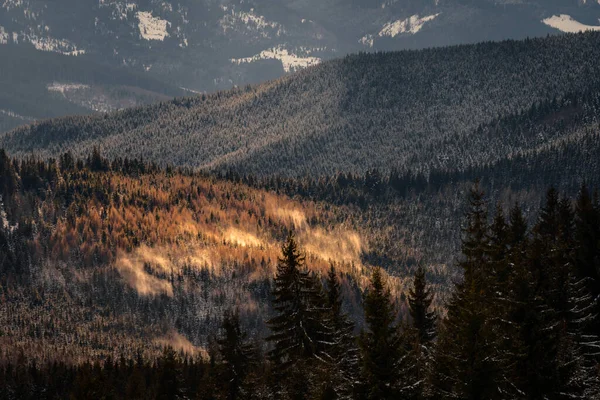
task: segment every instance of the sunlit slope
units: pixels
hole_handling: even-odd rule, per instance
[[[344,288],[347,309],[360,321],[360,299],[372,266],[365,259],[377,242],[392,226],[368,228],[357,225],[357,210],[315,202],[293,200],[286,196],[202,176],[155,169],[151,166],[127,162],[108,171],[107,161],[87,161],[90,168],[65,161],[45,163],[31,160],[13,165],[0,156],[4,173],[0,209],[0,246],[8,252],[0,262],[0,342],[11,355],[22,351],[38,359],[49,357],[81,362],[92,356],[133,356],[137,350],[153,356],[165,344],[201,352],[208,335],[215,332],[225,308],[238,308],[246,325],[256,334],[262,335],[269,312],[269,292],[282,242],[292,229],[306,257],[306,267],[318,274],[324,273],[335,262]],[[421,253],[418,249],[398,242],[404,256],[396,259],[397,267],[388,280],[397,300],[408,286],[414,261]],[[436,274],[440,282],[447,281],[442,268]]]
[[[177,100],[102,116],[67,118],[41,122],[12,132],[0,139],[0,144],[16,155],[35,153],[54,156],[68,149],[82,155],[99,145],[108,156],[137,156],[164,164],[181,165],[264,175],[273,174],[293,176],[329,174],[339,170],[362,173],[370,168],[426,171],[443,163],[444,142],[460,138],[461,145],[453,156],[457,169],[484,164],[507,155],[505,147],[490,147],[484,152],[472,151],[471,140],[478,127],[500,117],[525,110],[540,102],[597,88],[600,77],[600,65],[594,61],[600,57],[600,33],[592,33],[414,51],[354,55],[320,65],[272,82],[215,94]]]

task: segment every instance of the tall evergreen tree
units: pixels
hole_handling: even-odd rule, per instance
[[[305,267],[305,258],[298,249],[294,236],[291,232],[282,249],[283,256],[278,263],[273,292],[273,307],[278,314],[267,322],[272,333],[266,340],[273,343],[274,348],[270,353],[272,360],[285,367],[297,360],[306,357],[318,356],[323,349],[323,337],[327,330],[324,326],[322,319],[324,312],[324,300],[316,279]]]
[[[464,276],[463,281],[458,283],[448,304],[448,310],[436,349],[436,364],[433,379],[438,398],[486,399],[507,398],[508,394],[505,376],[503,355],[498,352],[500,335],[491,316],[494,283],[489,268],[489,243],[486,206],[483,193],[477,182],[469,193],[469,209],[466,215],[466,225],[463,231],[462,252],[463,258],[459,264],[463,268]]]
[[[328,353],[331,348],[331,327],[326,324],[327,311],[320,281],[305,268],[305,257],[301,255],[294,237],[291,231],[281,251],[283,255],[279,261],[273,289],[273,308],[277,314],[267,322],[272,334],[265,339],[273,345],[269,355],[276,368],[276,373],[284,379],[277,382],[276,392],[280,393],[287,392],[287,396],[297,399],[304,399],[315,395],[321,389],[319,369],[324,368],[330,360]]]
[[[421,399],[428,398],[430,394],[429,376],[431,372],[433,343],[436,333],[436,314],[431,308],[433,297],[427,285],[425,271],[420,265],[415,273],[412,287],[409,291],[408,302],[412,325],[404,328],[402,336],[402,345],[400,367],[400,382],[399,389],[401,397],[407,399]]]
[[[337,398],[352,398],[355,390],[356,383],[359,378],[359,363],[360,355],[356,343],[356,339],[354,335],[354,324],[342,310],[342,300],[341,289],[335,267],[332,263],[327,276],[327,302],[330,312],[330,324],[332,328],[332,344],[329,354],[332,360],[331,368],[333,371],[333,388]]]
[[[423,345],[429,345],[436,336],[436,325],[437,317],[435,312],[431,308],[433,297],[431,292],[427,286],[425,271],[423,267],[419,266],[414,275],[413,286],[409,291],[408,304],[409,302],[409,310],[412,321],[413,327],[417,331],[419,343]]]
[[[588,189],[585,185],[582,185],[576,202],[575,211],[575,233],[576,247],[574,260],[576,273],[578,278],[583,280],[589,291],[591,296],[590,300],[593,304],[595,317],[586,328],[587,333],[596,334],[600,333],[600,207],[592,198]]]
[[[157,397],[155,398],[162,400],[172,400],[184,398],[184,389],[182,383],[181,363],[178,355],[172,347],[169,346],[164,349],[163,354],[158,364],[158,369],[159,379],[157,383],[158,385],[156,389]]]
[[[221,379],[226,384],[227,400],[234,400],[246,397],[245,388],[246,378],[252,365],[254,351],[253,347],[247,340],[247,334],[241,329],[239,315],[237,311],[234,312],[229,310],[225,312],[222,325],[222,335],[217,341],[224,367]]]
[[[400,337],[398,328],[395,323],[396,314],[390,291],[386,286],[382,272],[379,268],[375,268],[372,273],[371,282],[364,299],[364,308],[367,331],[361,335],[362,369],[363,382],[366,389],[366,398],[371,399],[393,399],[398,397],[397,389],[399,376],[398,371],[400,355]]]

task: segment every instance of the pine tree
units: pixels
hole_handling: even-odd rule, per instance
[[[432,357],[433,341],[436,335],[436,323],[437,317],[431,306],[433,298],[426,281],[425,270],[420,266],[415,273],[413,284],[408,297],[409,311],[413,325],[404,327],[402,338],[402,348],[400,366],[400,382],[399,391],[402,398],[409,399],[420,399],[427,398],[430,394],[428,378],[433,361]]]
[[[418,339],[420,344],[424,345],[428,345],[432,342],[436,335],[436,325],[437,317],[435,312],[431,308],[433,297],[427,285],[424,267],[420,266],[416,271],[414,277],[413,286],[410,290],[408,299],[410,316],[411,316],[414,329],[418,332]]]
[[[496,286],[490,268],[489,243],[486,206],[483,193],[476,182],[469,194],[469,209],[466,215],[466,223],[462,245],[463,260],[459,263],[464,272],[463,281],[457,283],[452,296],[447,306],[447,316],[436,347],[435,368],[433,375],[436,397],[445,398],[480,399],[492,399],[509,397],[504,369],[505,361],[499,351],[501,334],[497,330],[497,325],[492,317],[493,290]]]
[[[577,200],[575,210],[575,235],[576,247],[574,260],[576,273],[578,278],[584,281],[590,293],[592,305],[594,309],[595,318],[586,328],[587,333],[596,334],[600,333],[600,209],[597,203],[595,205],[586,186],[582,184]]]
[[[166,400],[178,399],[183,398],[184,394],[182,385],[181,364],[178,355],[172,347],[166,346],[158,365],[158,373],[160,377],[158,381],[158,386],[156,389],[157,399]]]
[[[334,264],[332,264],[327,276],[327,302],[330,312],[330,322],[332,329],[332,346],[328,353],[332,359],[332,367],[334,379],[333,389],[337,398],[352,398],[358,377],[359,373],[359,361],[360,357],[354,334],[354,324],[342,310],[342,302],[341,289]]]
[[[398,371],[400,356],[400,341],[399,330],[395,323],[396,315],[389,288],[386,287],[382,272],[379,268],[374,268],[370,285],[364,299],[364,305],[365,319],[368,330],[361,335],[362,371],[363,380],[367,399],[393,399],[398,397],[397,389],[399,376]]]
[[[589,385],[583,377],[587,375],[581,352],[581,344],[577,337],[577,322],[585,318],[586,306],[581,303],[587,298],[574,276],[573,260],[574,240],[573,214],[569,199],[560,200],[557,191],[551,187],[546,194],[546,202],[540,212],[540,217],[533,230],[533,237],[528,247],[527,259],[520,261],[526,263],[529,274],[529,296],[523,303],[526,308],[521,325],[521,337],[526,350],[518,363],[521,367],[521,390],[532,398],[586,398]]]
[[[305,257],[300,254],[294,237],[291,233],[282,249],[283,256],[279,261],[273,292],[273,305],[277,315],[267,322],[272,332],[266,341],[273,342],[274,348],[270,353],[273,360],[285,367],[299,358],[318,356],[323,349],[322,339],[326,329],[323,325],[322,318],[324,311],[324,301],[315,277],[311,275],[304,265]]]
[[[525,242],[527,238],[527,232],[528,228],[527,223],[523,215],[521,207],[516,203],[511,209],[509,215],[509,222],[507,235],[508,235],[507,241],[509,246],[511,250],[511,254],[514,254],[514,250]]]
[[[276,374],[285,379],[277,380],[276,392],[287,391],[288,396],[299,399],[307,398],[320,390],[320,369],[325,368],[330,360],[328,353],[331,347],[331,327],[326,325],[327,311],[320,281],[305,268],[305,257],[300,254],[294,237],[291,232],[282,249],[283,256],[279,261],[273,289],[273,307],[277,315],[267,322],[272,334],[266,338],[267,342],[273,343],[273,349],[268,353],[276,368]]]
[[[238,312],[226,311],[224,315],[222,326],[222,335],[217,341],[224,366],[224,370],[222,376],[222,382],[226,382],[227,390],[227,399],[232,400],[243,398],[245,393],[244,386],[249,370],[252,365],[254,350],[252,345],[247,342],[247,336],[240,326],[240,320]]]

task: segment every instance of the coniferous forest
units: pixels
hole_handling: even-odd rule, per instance
[[[325,62],[265,83],[170,100],[182,90],[115,68],[96,72],[83,57],[76,62],[7,46],[0,53],[15,55],[0,62],[9,67],[0,104],[7,128],[23,117],[32,124],[0,134],[0,399],[384,399],[537,400],[600,399],[600,139],[600,31],[399,52],[360,53]],[[87,96],[105,95],[105,112],[126,104],[156,103],[117,111],[33,121],[33,116],[53,116],[63,108],[81,115]],[[85,84],[76,93],[61,86],[69,75]],[[40,72],[30,85],[20,85],[32,69]],[[416,30],[417,16],[404,22],[403,29]],[[20,103],[23,115],[1,107]],[[55,86],[38,86],[47,79],[61,79]],[[582,24],[560,15],[561,23]]]
[[[445,277],[442,285],[431,281],[442,279],[416,263],[403,291],[400,282],[382,269],[364,264],[360,270],[333,258],[324,263],[303,237],[301,223],[286,225],[259,209],[244,209],[243,199],[251,197],[254,204],[265,192],[180,169],[164,169],[136,160],[107,160],[96,151],[85,159],[77,159],[67,153],[58,160],[13,160],[2,154],[3,221],[2,232],[2,299],[4,319],[0,337],[3,345],[0,375],[1,398],[12,399],[77,398],[352,399],[591,399],[599,396],[600,205],[597,193],[583,184],[575,197],[567,197],[550,187],[534,219],[523,214],[527,204],[491,203],[478,182],[469,185],[462,220],[456,227],[461,243],[454,258],[461,275]],[[236,208],[257,216],[249,224],[267,224],[284,243],[274,254],[273,269],[261,278],[234,281],[252,286],[247,293],[261,292],[269,306],[262,314],[248,309],[248,298],[236,303],[227,284],[215,285],[219,280],[236,279],[225,271],[207,271],[187,259],[179,271],[171,260],[169,274],[166,260],[143,260],[141,270],[135,270],[135,260],[112,252],[116,246],[136,248],[135,240],[185,251],[177,244],[192,232],[169,232],[169,221],[198,206],[198,223],[227,218],[239,219],[241,214],[229,215]],[[189,287],[209,279],[223,305],[214,320],[174,322],[184,333],[204,324],[206,342],[202,351],[168,342],[149,350],[142,340],[126,342],[130,348],[116,353],[95,351],[106,345],[101,337],[89,336],[94,330],[131,331],[116,314],[133,315],[148,307],[172,309],[174,302],[193,301],[196,291]],[[53,331],[86,330],[83,326],[52,327],[58,320],[37,321],[22,311],[50,312],[44,300],[51,296],[66,296],[54,305],[79,303],[87,321],[95,309],[106,315],[86,334],[71,337],[87,357],[58,357],[60,345],[54,340],[56,354],[43,356],[17,343],[39,346],[52,343]],[[121,279],[133,289],[117,310],[104,296],[101,279]],[[86,284],[74,282],[61,286],[56,277],[41,283],[36,273],[48,274],[52,264],[56,275],[60,270],[62,279],[87,280],[96,299],[75,298]],[[270,249],[257,231],[254,245],[249,235],[223,251],[244,250],[251,259],[253,245],[268,257]],[[318,209],[306,224],[316,227],[334,219]],[[69,277],[58,265],[80,260],[77,276]],[[154,194],[146,193],[134,183],[151,179]],[[19,295],[29,303],[21,311],[11,307]],[[234,273],[268,267],[262,266],[238,265]],[[211,198],[220,199],[222,215],[211,209]],[[102,270],[109,260],[117,260],[117,271]],[[140,324],[160,320],[147,311]],[[95,234],[99,238],[96,249],[85,248]],[[138,206],[146,210],[146,217],[132,216]],[[196,314],[176,313],[186,318],[201,318]],[[120,224],[110,213],[125,215]],[[94,210],[108,215],[96,220]],[[180,185],[178,190],[163,191],[171,185]],[[317,203],[302,208],[307,214]],[[171,214],[162,216],[159,211],[172,209]],[[206,245],[211,239],[195,236]]]

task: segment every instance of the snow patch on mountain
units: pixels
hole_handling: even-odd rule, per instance
[[[99,0],[99,8],[108,7],[113,7],[112,14],[112,19],[115,20],[121,20],[119,21],[127,20],[128,16],[128,13],[135,11],[137,8],[137,4],[133,3],[129,3],[116,1],[103,0]]]
[[[65,55],[74,56],[82,55],[87,52],[83,49],[79,49],[73,44],[67,40],[63,39],[57,39],[50,37],[39,37],[35,35],[29,36],[29,40],[34,46],[37,50],[46,51],[57,52]]]
[[[88,89],[91,87],[88,85],[76,83],[67,83],[53,82],[47,86],[47,90],[51,92],[57,92],[63,95],[68,91],[77,90]]]
[[[358,42],[365,46],[372,48],[374,44],[374,40],[373,35],[369,34],[368,34],[364,36],[358,41]]]
[[[321,59],[317,57],[308,56],[304,57],[299,56],[280,46],[265,50],[254,56],[245,58],[231,59],[231,62],[239,65],[245,63],[249,63],[267,59],[275,59],[281,61],[285,72],[292,72],[312,65],[316,65],[320,63]]]
[[[146,40],[157,40],[162,41],[170,35],[167,30],[171,25],[171,23],[158,17],[153,17],[151,12],[142,11],[136,13],[136,17],[140,20],[138,25],[141,37]]]
[[[3,5],[2,3],[2,8],[7,9],[5,10],[9,11],[16,8],[22,7],[24,4],[23,0],[4,0]]]
[[[279,37],[286,32],[283,26],[277,22],[267,20],[264,16],[256,14],[253,8],[248,12],[241,11],[237,12],[232,7],[231,9],[226,6],[221,6],[221,9],[226,13],[219,22],[224,34],[229,30],[233,30],[239,23],[245,26],[247,30],[255,31],[265,38],[270,38],[270,31],[274,31],[275,35]]]
[[[572,33],[576,33],[584,31],[600,31],[600,26],[596,26],[586,25],[575,20],[571,16],[564,14],[559,15],[555,15],[549,18],[542,20],[543,23],[551,27],[559,30],[563,32]]]
[[[32,121],[36,120],[34,118],[21,115],[9,110],[0,109],[0,114],[3,114],[10,117],[23,120],[24,121]]]
[[[80,49],[73,43],[65,39],[59,39],[48,36],[39,36],[34,33],[23,33],[12,32],[12,39],[15,44],[22,43],[31,43],[37,50],[59,53],[64,55],[75,56],[81,55],[86,53],[85,49]],[[45,27],[45,32],[49,31],[49,27]]]
[[[0,44],[6,44],[8,43],[9,35],[6,31],[4,27],[0,26]]]
[[[386,24],[383,28],[377,35],[381,37],[388,36],[392,38],[400,34],[405,33],[415,34],[419,32],[427,22],[431,21],[438,17],[440,13],[431,15],[420,18],[418,14],[403,20],[398,20],[394,22],[390,22]]]

